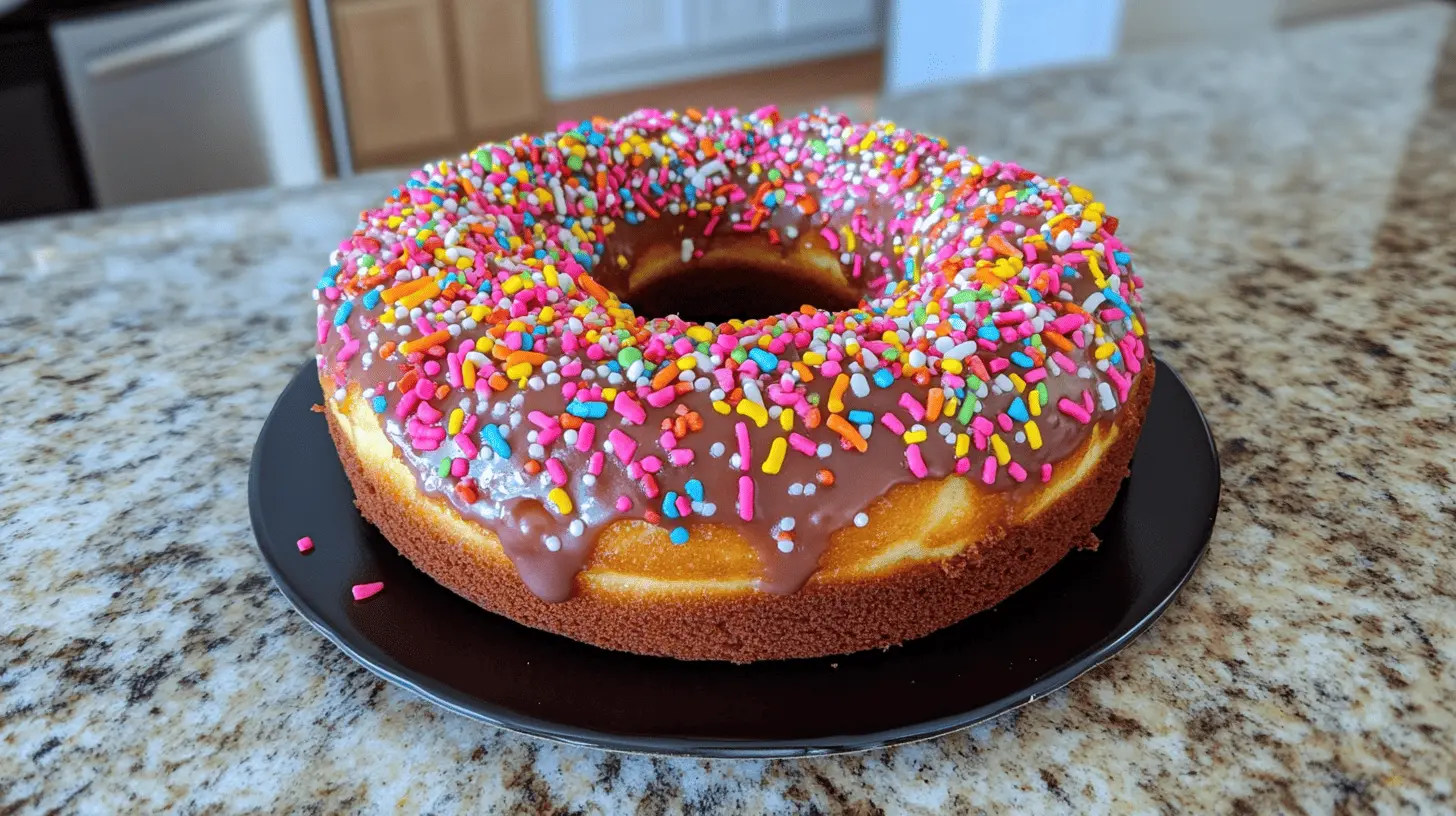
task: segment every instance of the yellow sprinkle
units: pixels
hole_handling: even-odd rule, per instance
[[[1139,337],[1144,336],[1144,330],[1142,324],[1135,315],[1132,319],[1132,324],[1135,335]]]
[[[964,457],[968,452],[970,447],[971,439],[967,434],[961,433],[956,435],[955,454],[956,457]]]
[[[819,352],[811,352],[805,351],[802,356],[802,361],[806,364],[812,366],[818,366],[825,362],[826,358],[824,354]]]
[[[1032,416],[1040,416],[1041,412],[1040,391],[1033,389],[1029,394],[1028,399],[1029,411]]]
[[[1028,420],[1025,424],[1025,432],[1028,444],[1034,450],[1038,450],[1042,445],[1042,438],[1038,427],[1035,420]]]
[[[927,437],[927,432],[922,428],[918,430],[908,430],[901,436],[907,444],[913,444],[925,441]]]
[[[948,358],[944,358],[941,363],[943,369],[947,372],[953,374],[961,374],[964,368],[963,363],[959,360]]]
[[[990,441],[997,463],[1003,466],[1007,465],[1010,460],[1010,455],[1008,447],[1001,439],[998,435],[994,434],[990,436]]]
[[[781,412],[779,419],[779,423],[782,429],[787,432],[793,430],[794,416],[794,411],[786,409]]]
[[[843,226],[839,229],[845,240],[844,249],[848,252],[854,252],[856,245],[855,238],[853,233],[848,226]]]
[[[1086,205],[1093,201],[1094,197],[1093,193],[1085,188],[1075,185],[1068,186],[1068,191],[1075,203]]]
[[[395,229],[401,225],[404,219],[399,216],[393,216],[386,220],[387,226],[391,229]]]
[[[686,329],[686,335],[692,340],[696,342],[707,342],[713,339],[712,331],[701,325],[696,325]]]
[[[726,401],[720,400],[716,400],[711,404],[716,412],[722,415],[727,415],[731,413],[732,408]]]
[[[520,291],[524,285],[520,276],[513,276],[506,279],[502,284],[502,289],[506,295],[511,295]]]
[[[618,392],[618,389],[611,387],[607,387],[602,389],[602,396],[603,400],[609,403],[615,400]]]
[[[754,420],[755,424],[759,427],[764,427],[768,421],[768,414],[765,408],[759,404],[747,399],[743,399],[737,404],[736,409],[737,413],[748,417]]]
[[[1024,393],[1026,389],[1026,384],[1023,378],[1016,373],[1013,372],[1008,375],[1019,394],[1020,393]]]
[[[549,287],[557,287],[558,283],[558,277],[554,265],[550,264],[545,264],[543,268],[543,276],[545,281]]]
[[[694,368],[697,361],[693,355],[690,354],[677,358],[676,363],[676,367],[680,370],[686,371]]]
[[[485,320],[490,311],[489,307],[484,305],[478,305],[470,308],[469,312],[472,319],[479,323]]]
[[[571,513],[573,509],[573,504],[571,499],[565,490],[560,487],[556,487],[551,490],[548,495],[548,499],[554,504],[559,512],[563,515]]]
[[[467,360],[461,363],[462,384],[468,390],[474,388],[476,377],[476,368],[474,362]]]
[[[390,310],[382,313],[379,318],[380,322],[386,325],[392,325],[396,320],[394,311]]]
[[[448,422],[447,430],[448,434],[452,436],[458,434],[463,423],[464,417],[464,411],[457,407],[451,413]]]
[[[941,413],[943,417],[951,417],[956,415],[959,402],[957,398],[953,395],[946,398],[945,404],[942,409]]]
[[[781,469],[787,449],[787,440],[783,437],[778,437],[773,440],[767,457],[762,465],[762,472],[769,474],[777,474]]]
[[[455,263],[456,268],[463,270],[467,270],[473,267],[472,259],[462,256]]]
[[[529,377],[532,372],[533,368],[530,363],[522,362],[510,367],[506,371],[506,375],[513,380],[523,380]]]
[[[1098,346],[1094,351],[1094,355],[1097,360],[1103,360],[1112,356],[1116,351],[1116,346],[1110,343],[1105,343]]]
[[[538,324],[550,324],[555,318],[555,312],[552,306],[545,306],[541,311],[538,320]]]

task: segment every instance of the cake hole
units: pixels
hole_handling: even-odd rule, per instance
[[[816,282],[812,278],[747,267],[735,267],[724,269],[695,269],[664,276],[633,291],[624,299],[638,315],[650,319],[676,314],[685,321],[697,323],[722,323],[733,319],[742,320],[759,319],[794,311],[805,305],[828,311],[840,311],[853,308],[859,300],[843,288]]]

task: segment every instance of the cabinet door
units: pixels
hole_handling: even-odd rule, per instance
[[[455,53],[460,63],[458,74],[468,79],[456,85],[464,98],[467,130],[465,141],[470,142],[513,135],[510,131],[534,127],[543,109],[532,5],[528,0],[450,0],[456,41]]]
[[[781,0],[785,5],[785,26],[789,34],[797,34],[828,30],[852,30],[870,27],[875,22],[875,0]]]
[[[448,69],[444,0],[343,0],[333,5],[332,14],[340,72],[347,109],[351,143],[362,164],[404,156],[414,157],[416,151],[438,150],[455,142],[457,135],[456,103],[446,89],[459,83]]]
[[[777,36],[778,1],[774,0],[698,0],[687,7],[690,17],[688,24],[690,40],[694,46],[720,46],[767,40]]]
[[[557,52],[547,55],[554,65],[564,68],[653,60],[667,52],[680,50],[685,44],[683,2],[671,0],[549,0],[547,9]]]

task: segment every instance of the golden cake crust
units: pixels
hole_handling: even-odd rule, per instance
[[[1097,546],[1091,530],[1107,513],[1127,473],[1152,391],[1155,367],[1147,365],[1137,377],[1128,401],[1116,418],[1098,424],[1057,480],[1007,494],[962,490],[960,500],[979,528],[969,535],[953,518],[934,519],[923,531],[932,545],[891,559],[875,558],[897,550],[887,519],[912,515],[948,484],[969,484],[963,476],[898,485],[878,501],[866,528],[838,533],[821,559],[821,568],[800,591],[783,595],[760,592],[748,581],[673,580],[687,573],[652,554],[684,551],[667,545],[659,528],[641,524],[607,532],[614,555],[594,559],[577,578],[573,596],[560,603],[545,603],[527,588],[491,532],[461,516],[444,500],[421,492],[391,446],[393,468],[378,459],[379,444],[389,445],[376,423],[355,423],[331,403],[324,413],[361,513],[407,558],[441,584],[478,605],[523,624],[610,649],[685,659],[748,661],[830,655],[891,646],[930,633],[999,603],[1046,572],[1073,548]],[[375,456],[361,455],[355,441],[372,432]],[[1018,508],[1039,507],[1023,519],[1008,518]]]

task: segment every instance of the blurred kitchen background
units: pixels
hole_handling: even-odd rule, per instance
[[[456,154],[476,143],[591,115],[616,116],[638,107],[780,106],[787,114],[822,105],[870,119],[890,101],[948,84],[973,82],[1213,39],[1246,37],[1309,21],[1402,4],[1395,0],[639,0],[0,0],[0,220],[266,186],[294,186]]]

